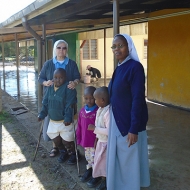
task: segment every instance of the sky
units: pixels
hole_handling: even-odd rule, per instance
[[[6,20],[13,15],[26,7],[30,4],[36,0],[0,0],[0,23],[1,23]]]

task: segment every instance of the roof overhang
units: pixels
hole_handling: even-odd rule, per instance
[[[22,19],[26,18],[28,24],[38,35],[42,36],[42,24],[46,29],[46,36],[55,35],[59,33],[65,33],[78,32],[101,29],[106,28],[112,27],[113,23],[113,2],[110,0],[103,0],[99,1],[95,0],[37,0],[19,12],[8,19],[4,22],[0,24],[0,40],[7,41],[13,41],[15,37],[16,32],[18,40],[28,39],[33,38],[26,30],[22,25]],[[120,8],[119,12],[120,18],[120,25],[133,24],[135,23],[146,22],[151,19],[160,18],[157,16],[150,16],[151,13],[161,10],[168,9],[174,9],[171,14],[165,15],[163,16],[171,16],[175,14],[189,14],[190,2],[189,0],[174,1],[170,0],[120,0],[119,3]]]

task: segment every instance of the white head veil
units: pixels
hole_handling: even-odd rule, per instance
[[[64,43],[67,48],[67,52],[66,57],[68,57],[68,43],[66,41],[62,40],[59,40],[54,43],[53,52],[53,58],[57,57],[56,56],[56,47],[59,45],[57,44]]]
[[[129,55],[130,57],[131,58],[136,61],[140,62],[137,52],[132,39],[129,35],[125,34],[118,34],[113,37],[115,38],[117,36],[123,36],[126,40],[128,44]]]

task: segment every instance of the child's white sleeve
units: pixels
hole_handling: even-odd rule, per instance
[[[96,134],[108,135],[109,129],[108,131],[109,127],[109,120],[110,116],[109,109],[105,114],[103,118],[104,120],[104,126],[100,127],[96,127],[94,131],[95,135]]]
[[[94,133],[97,134],[108,135],[108,132],[107,128],[105,128],[95,127]]]

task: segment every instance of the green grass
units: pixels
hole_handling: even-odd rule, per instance
[[[11,122],[11,119],[10,114],[4,111],[3,110],[0,114],[0,123],[4,123]]]

